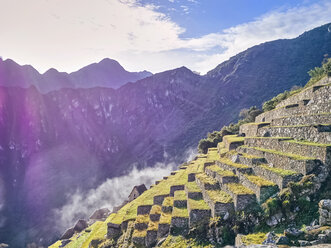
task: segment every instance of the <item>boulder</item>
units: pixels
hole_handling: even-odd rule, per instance
[[[310,244],[308,241],[304,240],[298,240],[299,246],[302,247],[309,246]]]
[[[284,233],[287,237],[292,238],[297,238],[303,234],[304,234],[304,232],[296,228],[292,227],[293,228],[289,228],[284,231]]]
[[[289,245],[290,241],[288,238],[289,237],[284,236],[280,236],[276,241],[276,245]]]
[[[278,238],[276,234],[273,231],[266,234],[266,239],[264,240],[262,244],[267,245],[275,245]]]

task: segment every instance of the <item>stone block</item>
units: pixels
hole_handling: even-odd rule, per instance
[[[144,215],[149,214],[150,211],[152,207],[152,205],[141,205],[137,207],[137,215]]]
[[[157,240],[157,236],[158,232],[155,230],[147,230],[146,238],[145,239],[145,243],[146,247],[154,247],[155,243],[156,245]]]

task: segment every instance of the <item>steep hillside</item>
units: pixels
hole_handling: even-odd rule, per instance
[[[245,234],[262,230],[278,230],[278,234],[274,234],[274,241],[268,240],[277,244],[293,245],[297,244],[299,236],[311,235],[310,230],[316,230],[312,237],[331,228],[318,226],[302,231],[295,229],[311,223],[317,216],[317,203],[325,185],[329,180],[331,161],[331,78],[326,77],[312,86],[305,89],[278,104],[277,108],[256,117],[256,122],[240,126],[240,135],[226,135],[216,148],[209,148],[207,155],[198,155],[194,160],[180,166],[178,170],[158,181],[140,196],[111,215],[103,222],[97,222],[87,228],[81,233],[77,233],[71,238],[56,242],[52,247],[85,247],[156,247],[212,247],[233,244],[237,234]],[[252,244],[256,241],[261,242],[268,237],[260,232],[244,238],[239,235],[240,241],[239,245]],[[331,243],[329,237],[324,235],[324,240],[319,239],[315,243]],[[279,231],[288,227],[293,228],[285,230],[285,236]],[[297,237],[294,232],[301,232]],[[328,190],[323,190],[329,195]]]
[[[146,71],[140,72],[127,72],[117,61],[109,59],[104,59],[98,63],[91,64],[75,72],[70,73],[60,72],[55,69],[51,69],[42,74],[41,74],[30,65],[26,65],[22,66],[10,59],[4,60],[0,59],[0,86],[29,88],[27,87],[34,86],[40,91],[45,93],[63,88],[90,88],[97,87],[118,88],[128,82],[134,82],[152,75],[151,73]]]
[[[64,88],[44,94],[40,93],[34,86],[26,89],[15,87],[0,87],[0,114],[0,161],[3,207],[0,211],[5,220],[0,229],[0,240],[19,246],[32,240],[41,240],[45,245],[53,240],[58,233],[54,232],[54,221],[50,216],[53,208],[60,207],[68,200],[67,195],[78,190],[83,192],[97,186],[107,178],[123,174],[135,163],[137,167],[152,166],[157,162],[183,162],[185,151],[196,146],[198,142],[207,132],[218,129],[236,120],[240,110],[254,105],[259,106],[266,100],[308,79],[307,71],[319,65],[326,53],[331,54],[331,34],[327,29],[328,25],[324,25],[295,39],[270,42],[249,49],[225,62],[205,76],[196,75],[184,67],[156,74],[133,83],[128,83],[117,89],[106,88],[72,89]],[[39,78],[32,67],[26,66],[26,72],[22,74],[16,67],[6,71],[0,69],[2,83],[8,84],[13,77],[19,86],[27,87],[31,84],[24,78]],[[47,74],[53,74],[53,81],[61,83],[68,75],[51,70]],[[87,77],[85,71],[76,78]],[[107,65],[112,61],[102,61]]]

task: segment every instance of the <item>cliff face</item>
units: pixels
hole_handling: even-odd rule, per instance
[[[117,176],[124,172],[134,163],[139,167],[152,166],[159,161],[169,161],[182,162],[184,152],[191,147],[195,147],[199,140],[209,131],[216,130],[236,119],[240,110],[254,105],[260,106],[262,102],[285,90],[307,81],[307,71],[320,64],[324,54],[331,54],[331,34],[325,25],[292,40],[283,40],[266,43],[249,49],[225,62],[204,76],[197,75],[184,67],[160,73],[133,83],[129,83],[115,90],[110,88],[69,89],[65,88],[42,94],[34,86],[27,89],[12,87],[0,87],[0,114],[0,158],[1,182],[4,186],[2,196],[6,206],[1,210],[2,216],[6,216],[6,223],[1,227],[0,240],[21,244],[30,239],[49,238],[46,243],[53,238],[49,235],[53,222],[47,218],[52,208],[61,206],[66,200],[66,193],[93,188],[105,178]],[[10,72],[1,70],[1,79],[11,78],[16,73],[17,78],[16,82],[20,82],[20,73],[14,69]],[[55,75],[54,80],[61,83],[66,74],[49,71]],[[32,67],[27,67],[29,76],[35,73]],[[29,87],[29,83],[22,86]]]

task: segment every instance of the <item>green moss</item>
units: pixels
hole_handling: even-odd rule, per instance
[[[281,156],[285,156],[295,160],[314,160],[317,158],[302,156],[297,154],[287,153],[282,152],[277,150],[267,149],[259,147],[249,147],[250,148],[260,151],[269,153],[276,154]],[[246,148],[248,148],[247,146],[243,146]]]
[[[230,159],[223,157],[224,158],[220,158],[219,162],[220,160],[220,162],[228,165],[233,167],[243,169],[250,168],[249,166],[242,164],[232,162]]]
[[[221,190],[209,190],[205,192],[207,193],[207,194],[213,202],[228,203],[234,202],[231,196],[225,192]]]
[[[286,170],[278,168],[270,167],[269,165],[263,164],[259,166],[261,166],[261,167],[274,173],[280,175],[278,176],[284,177],[293,175],[297,174],[297,172],[290,170]]]
[[[160,214],[161,212],[161,206],[157,205],[153,205],[153,207],[151,209],[150,214]]]
[[[188,199],[188,202],[190,209],[193,209],[206,210],[210,209],[207,203],[202,199],[198,200],[192,199]]]
[[[215,179],[210,177],[203,173],[199,174],[198,175],[197,173],[196,178],[205,184],[209,184],[213,185],[218,183]]]
[[[136,220],[135,222],[138,223],[148,223],[149,221],[149,216],[148,214],[146,215],[137,215]]]
[[[251,190],[245,187],[241,184],[235,183],[231,183],[226,185],[230,191],[231,191],[235,194],[239,195],[248,194],[253,194],[255,193]]]
[[[173,204],[174,198],[172,197],[166,197],[163,202],[162,205],[165,206],[173,206]]]
[[[170,224],[171,222],[171,217],[172,217],[171,213],[167,213],[161,212],[161,214],[159,224]]]
[[[206,167],[212,171],[216,172],[217,173],[223,177],[231,177],[236,175],[231,171],[225,170],[216,165],[211,165],[213,166]]]
[[[201,190],[198,185],[197,185],[195,181],[191,182],[188,182],[186,185],[186,190],[189,192],[201,192]]]
[[[157,231],[158,229],[158,224],[160,223],[156,222],[150,221],[148,225],[148,226],[147,230],[150,231]]]
[[[175,217],[181,217],[188,218],[189,214],[188,216],[188,212],[187,208],[180,208],[174,207],[173,210],[172,216]]]
[[[147,233],[147,231],[145,230],[139,230],[135,229],[132,235],[134,237],[146,237]]]
[[[329,144],[317,143],[308,141],[300,140],[301,141],[295,140],[291,140],[287,141],[287,142],[303,145],[313,146],[324,147],[331,147],[331,144]]]
[[[266,186],[275,186],[275,183],[272,182],[261,177],[253,175],[245,175],[246,178],[253,183],[261,187]]]
[[[223,139],[224,140],[228,143],[231,144],[231,143],[244,142],[244,137],[239,137],[236,135],[226,135],[228,136],[224,136]]]
[[[174,198],[175,202],[177,200],[182,201],[187,199],[186,194],[184,190],[177,190],[179,191],[175,191],[174,194]]]
[[[259,232],[261,233],[256,233],[243,236],[242,235],[242,240],[245,245],[251,245],[258,244],[262,244],[262,243],[266,238],[266,233]]]

